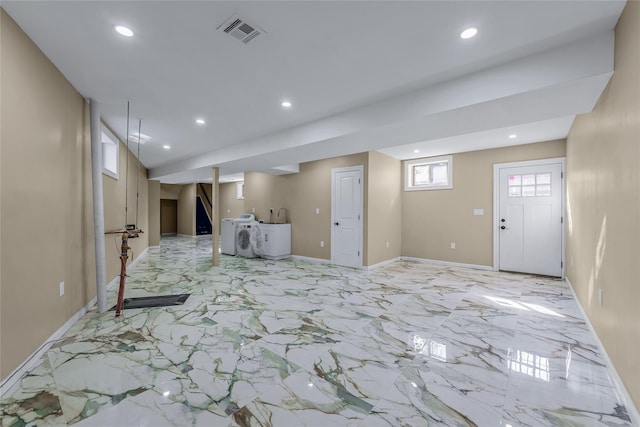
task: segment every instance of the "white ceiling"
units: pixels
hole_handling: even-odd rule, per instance
[[[174,183],[211,179],[211,166],[220,166],[222,176],[247,171],[290,173],[301,162],[375,149],[401,159],[482,149],[565,137],[576,114],[590,111],[613,72],[613,29],[626,2],[615,0],[593,1],[255,1],[126,1],[2,1],[2,6],[84,96],[99,101],[103,120],[125,140],[127,101],[131,101],[131,133],[142,119],[142,132],[152,139],[141,147],[141,159],[154,179]],[[267,31],[247,46],[216,28],[234,14]],[[117,23],[129,26],[136,34],[128,40],[112,30]],[[470,25],[479,28],[477,37],[463,41],[458,34]],[[279,106],[284,98],[294,103],[289,110]],[[207,120],[205,127],[194,124],[197,116]]]

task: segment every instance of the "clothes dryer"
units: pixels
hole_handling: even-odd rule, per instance
[[[252,214],[243,214],[238,218],[224,218],[221,222],[221,253],[229,255],[237,255],[237,230],[238,224],[255,221],[255,216]]]
[[[257,227],[257,222],[250,222],[246,223],[239,223],[237,227],[236,255],[251,258],[257,257],[254,245],[255,236],[258,232]]]

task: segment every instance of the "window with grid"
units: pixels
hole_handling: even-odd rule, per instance
[[[512,175],[508,176],[508,197],[512,198],[517,197],[546,197],[551,196],[551,172],[543,173],[519,175]]]

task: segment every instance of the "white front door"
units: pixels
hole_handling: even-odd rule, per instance
[[[555,276],[562,276],[563,220],[563,162],[559,161],[555,163],[545,163],[534,165],[529,162],[522,166],[502,167],[498,164],[499,174],[499,204],[497,220],[499,270]]]
[[[343,266],[362,267],[362,240],[363,226],[362,217],[363,211],[362,184],[363,166],[332,169],[332,212],[331,255],[332,263]]]

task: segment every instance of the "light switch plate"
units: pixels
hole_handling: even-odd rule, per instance
[[[475,208],[477,209],[473,209],[473,215],[476,216],[483,216],[484,214],[484,209],[479,209]]]

